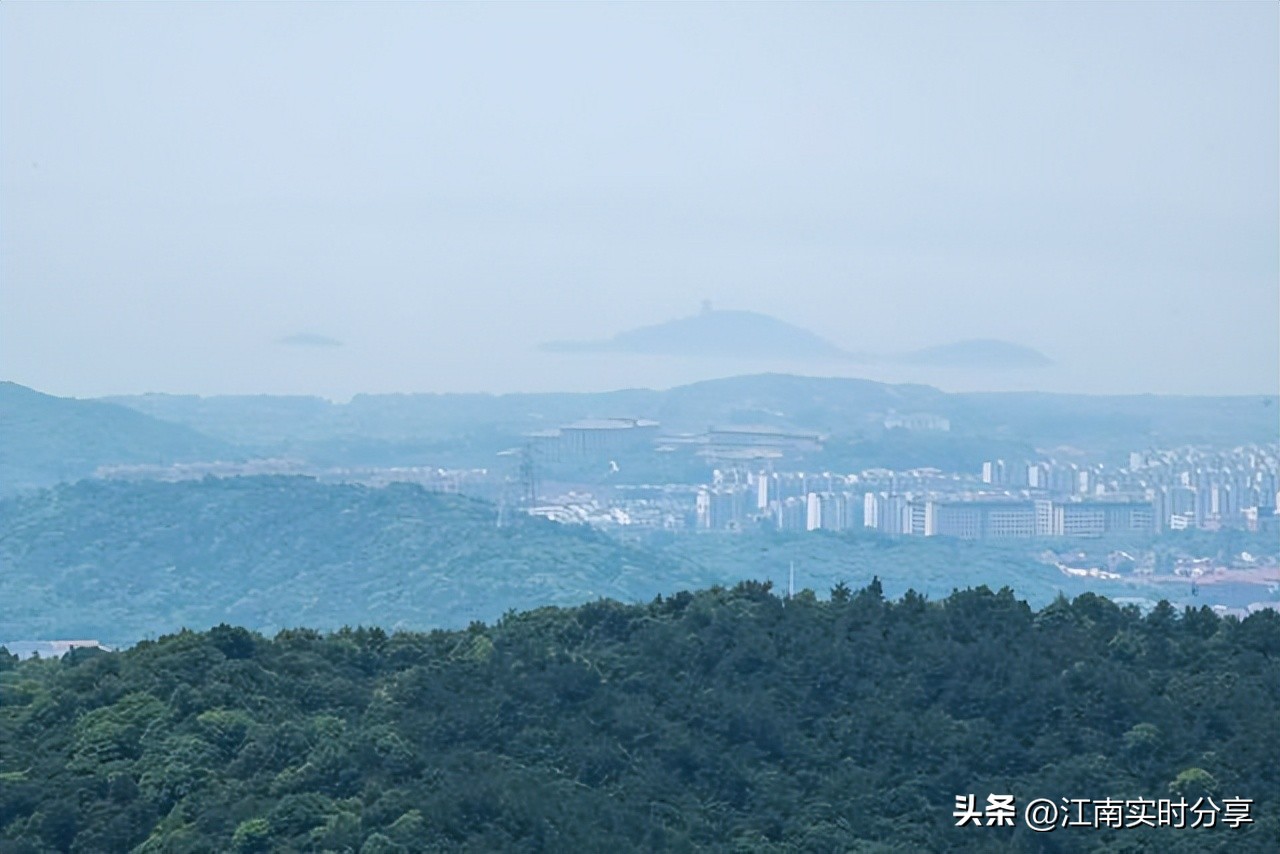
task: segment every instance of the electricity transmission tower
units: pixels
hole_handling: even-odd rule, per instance
[[[536,452],[532,440],[528,440],[522,447],[520,455],[519,471],[520,495],[522,503],[527,507],[531,507],[537,503],[537,494],[538,488],[536,458]]]
[[[500,528],[510,526],[513,507],[526,509],[537,504],[538,492],[538,473],[536,461],[537,452],[532,439],[524,443],[517,453],[514,449],[503,452],[500,456],[519,456],[514,475],[510,472],[504,476],[499,492],[496,525]]]

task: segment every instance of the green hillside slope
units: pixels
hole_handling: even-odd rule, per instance
[[[9,382],[0,382],[0,496],[86,477],[102,465],[147,463],[162,464],[177,462],[237,458],[238,452],[229,444],[209,438],[191,428],[153,418],[129,408],[105,402],[55,397]]]
[[[512,608],[578,603],[602,596],[646,599],[697,580],[674,574],[669,564],[596,533],[514,514],[509,527],[498,528],[495,506],[406,485],[380,489],[319,483],[308,478],[260,477],[171,483],[90,481],[0,502],[0,640],[82,637],[128,642],[181,627],[203,628],[225,621],[269,631],[296,625],[330,628],[359,623],[415,627],[462,626],[475,619],[492,619]]]

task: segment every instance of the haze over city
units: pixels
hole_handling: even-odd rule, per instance
[[[549,5],[5,4],[1,9],[0,375],[50,393],[83,396],[138,392],[352,394],[367,391],[548,391],[654,386],[763,370],[931,383],[947,390],[1016,389],[1111,393],[1273,394],[1280,385],[1277,6],[1234,5]],[[896,352],[985,337],[1042,350],[1053,367],[998,373],[901,366],[539,352],[543,341],[600,338],[696,313],[700,303],[773,315],[851,351]]]

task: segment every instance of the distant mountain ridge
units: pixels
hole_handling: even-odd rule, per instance
[[[926,412],[950,419],[954,434],[1011,437],[1049,447],[1057,444],[1124,449],[1199,443],[1274,441],[1278,396],[1197,397],[1150,395],[1078,395],[1026,392],[948,393],[927,385],[883,383],[864,379],[772,373],[726,377],[661,390],[631,389],[594,393],[440,394],[360,394],[344,405],[319,398],[266,396],[212,397],[144,395],[109,399],[264,454],[301,453],[320,445],[349,447],[358,438],[379,442],[432,441],[441,449],[468,446],[476,451],[487,436],[504,449],[517,436],[587,417],[628,417],[657,419],[664,431],[687,432],[705,430],[708,425],[783,423],[839,435],[878,430],[886,413]]]
[[[318,465],[484,467],[528,433],[591,417],[647,418],[659,421],[664,432],[697,433],[712,425],[768,424],[810,429],[838,437],[875,436],[889,413],[927,413],[949,419],[952,435],[1017,441],[1048,449],[1059,445],[1120,452],[1146,447],[1274,441],[1278,396],[1195,397],[1146,395],[1098,396],[1022,392],[946,393],[929,386],[774,373],[726,377],[661,390],[629,389],[596,393],[454,394],[370,394],[338,404],[319,397],[256,395],[207,397],[155,394],[88,400],[57,398],[11,383],[0,383],[0,496],[82,478],[107,465],[226,461],[285,457]]]
[[[806,329],[759,312],[705,309],[695,315],[624,331],[606,339],[546,342],[540,348],[548,352],[592,354],[607,353],[694,358],[770,359],[796,361],[884,362],[918,366],[1002,370],[1034,368],[1051,365],[1053,360],[1031,347],[993,339],[972,339],[896,354],[876,354],[847,350]]]
[[[155,418],[128,407],[98,400],[82,400],[51,396],[11,382],[0,382],[0,496],[89,476],[100,466],[113,464],[166,463],[235,458],[237,451],[232,445],[206,436],[190,427]]]

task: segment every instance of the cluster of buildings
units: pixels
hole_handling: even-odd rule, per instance
[[[1149,507],[1152,529],[1159,530],[1240,528],[1253,529],[1270,524],[1275,514],[1280,483],[1277,474],[1278,446],[1243,446],[1228,450],[1208,451],[1191,447],[1130,453],[1125,467],[1037,462],[1008,467],[1003,461],[987,462],[982,470],[983,483],[1024,495],[1043,492],[1053,496],[1071,496],[1077,503],[1109,506],[1126,500]]]
[[[706,530],[762,525],[782,530],[847,530],[867,527],[887,534],[987,539],[1050,537],[1099,537],[1103,535],[1187,529],[1265,529],[1276,526],[1278,446],[1250,446],[1212,453],[1191,448],[1133,453],[1125,467],[1046,460],[1012,463],[1002,460],[987,461],[976,473],[947,473],[931,468],[903,471],[873,470],[847,475],[735,470],[718,473],[697,492],[695,527]]]
[[[857,475],[812,475],[801,472],[755,472],[736,469],[714,472],[713,482],[697,491],[695,527],[701,530],[742,528],[747,525],[771,524],[781,530],[846,530],[860,525],[862,497],[857,490],[859,479]]]
[[[1277,447],[1236,448],[1227,452],[1206,452],[1195,449],[1131,454],[1123,488],[1142,489],[1153,503],[1156,514],[1171,529],[1201,528],[1210,529],[1266,526],[1275,515],[1280,481],[1277,472]]]

